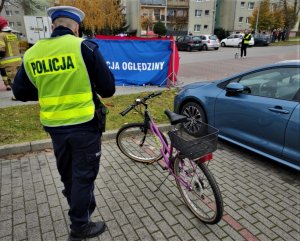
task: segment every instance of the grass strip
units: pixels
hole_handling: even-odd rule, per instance
[[[1,108],[0,119],[0,145],[11,144],[26,142],[50,138],[48,134],[44,130],[39,119],[39,107],[38,103],[33,105],[26,105],[3,108]],[[110,98],[102,99],[102,102],[106,104],[109,110],[107,117],[107,123],[106,130],[118,130],[124,123],[137,122],[142,120],[142,118],[136,111],[132,111],[123,118],[119,113],[132,103],[136,98],[146,96],[152,92],[143,92],[141,93],[126,95],[117,95]],[[162,95],[148,101],[149,105],[148,107],[151,114],[157,124],[168,123],[167,117],[164,113],[165,109],[173,110],[173,101],[176,94],[177,90],[174,89],[162,91]]]

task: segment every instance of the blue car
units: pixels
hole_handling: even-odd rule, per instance
[[[175,112],[188,116],[188,121],[184,126],[187,132],[196,136],[201,134],[201,121],[209,124],[219,129],[219,138],[223,139],[248,149],[257,153],[295,169],[300,170],[300,60],[289,60],[265,66],[241,73],[222,80],[210,82],[200,82],[187,85],[182,88],[175,98],[174,103]]]

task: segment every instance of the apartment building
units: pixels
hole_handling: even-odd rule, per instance
[[[10,27],[15,31],[20,34],[25,35],[25,29],[23,15],[24,17],[24,12],[23,8],[21,8],[17,1],[13,0],[12,0],[9,2],[5,1],[4,6],[0,14],[8,20],[9,24]]]
[[[212,33],[214,26],[215,10],[216,0],[141,0],[127,0],[123,3],[126,4],[126,19],[129,26],[129,30],[137,30],[137,35],[142,36],[152,31],[154,24],[159,21],[163,22],[167,28],[168,34],[179,35],[187,34],[188,32],[196,34],[203,33]],[[144,18],[150,19],[153,25],[145,29],[140,25]]]
[[[139,23],[140,31],[137,32],[142,36],[145,35],[152,35],[148,33],[153,33],[153,25],[159,21],[165,24],[166,26],[167,17],[166,19],[167,13],[167,1],[165,0],[140,0],[139,5],[139,13],[137,17],[137,22]],[[144,21],[149,22],[149,26],[148,24],[147,27],[140,25]]]
[[[136,31],[138,36],[144,36],[153,33],[153,27],[156,22],[161,21],[166,25],[167,17],[167,0],[126,0],[122,3],[126,6],[126,20],[129,27],[128,31]],[[149,22],[148,27],[142,26],[141,22],[147,21]]]
[[[167,3],[167,22],[166,27],[168,31],[168,34],[179,35],[183,35],[188,33],[190,16],[189,13],[190,1],[188,0],[168,0]]]
[[[252,14],[254,9],[259,8],[261,0],[217,0],[216,8],[215,27],[220,27],[228,31],[233,32],[240,32],[250,28],[249,18]],[[270,4],[278,4],[282,1],[278,0],[270,0]],[[298,30],[299,20],[298,22],[293,30],[294,34]],[[294,4],[294,0],[287,0],[292,4]],[[256,29],[251,29],[254,30]]]
[[[215,25],[215,19],[217,0],[192,0],[194,1],[190,1],[189,10],[189,18],[188,31],[193,34],[195,35],[204,34],[213,34]]]
[[[220,27],[226,30],[233,32],[240,32],[250,28],[249,18],[252,14],[253,10],[259,5],[260,0],[247,0],[249,1],[241,0],[218,0],[216,7],[216,22],[215,26]]]

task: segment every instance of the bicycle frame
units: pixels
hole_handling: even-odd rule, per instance
[[[189,190],[192,190],[192,186],[180,177],[177,176],[174,172],[172,164],[172,159],[175,160],[176,156],[174,158],[173,153],[173,147],[171,142],[170,145],[167,144],[161,134],[158,127],[151,117],[146,107],[144,114],[145,117],[144,122],[147,127],[149,126],[151,133],[155,135],[159,138],[159,140],[163,146],[160,150],[161,153],[163,157],[166,167],[171,175],[180,182],[183,186]],[[189,160],[193,168],[194,169],[195,169],[195,165],[194,161]],[[145,127],[145,131],[148,131]]]

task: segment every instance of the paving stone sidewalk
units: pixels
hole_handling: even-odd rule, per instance
[[[299,173],[244,150],[221,142],[209,166],[218,182],[224,199],[225,213],[223,220],[217,225],[206,225],[200,222],[187,208],[180,196],[172,177],[168,178],[159,191],[153,192],[167,174],[156,165],[145,165],[131,161],[118,150],[114,140],[103,142],[102,149],[101,167],[96,183],[95,193],[98,206],[93,216],[93,220],[102,219],[107,222],[108,230],[101,236],[90,240],[116,241],[120,240],[139,241],[162,240],[175,241],[201,240],[217,241],[260,240],[264,241],[275,240],[293,241],[300,239],[299,226],[300,186]],[[9,156],[0,158],[0,241],[23,240],[50,240],[67,240],[69,230],[68,205],[61,192],[62,184],[56,168],[55,159],[51,149],[45,151]]]

